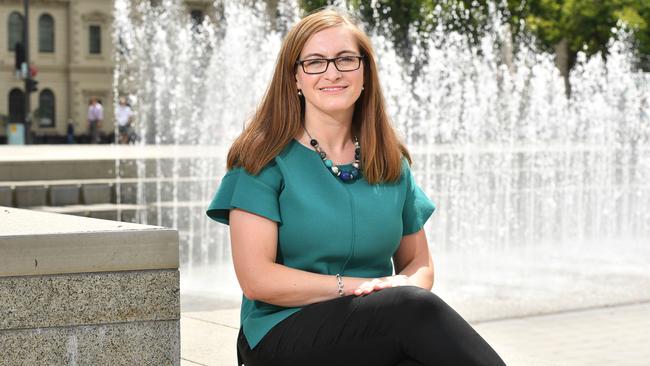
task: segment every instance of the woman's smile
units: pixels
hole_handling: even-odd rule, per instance
[[[319,88],[319,89],[322,93],[330,95],[333,94],[338,94],[343,92],[347,87],[348,86],[334,86],[332,87],[327,87]]]

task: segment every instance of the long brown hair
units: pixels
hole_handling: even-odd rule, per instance
[[[371,43],[366,34],[353,22],[351,17],[334,8],[325,8],[309,15],[301,20],[289,31],[282,44],[271,82],[260,104],[250,122],[230,148],[227,159],[227,169],[242,166],[251,174],[256,175],[267,164],[276,157],[290,141],[300,133],[304,118],[304,97],[298,96],[295,82],[296,62],[305,44],[310,37],[321,30],[338,26],[346,27],[352,32],[364,57],[364,90],[355,105],[352,124],[352,132],[358,136],[361,144],[361,163],[364,177],[371,184],[397,181],[401,174],[401,157],[405,157],[411,164],[411,157],[406,147],[400,142],[387,114],[383,95],[381,90],[375,58]]]

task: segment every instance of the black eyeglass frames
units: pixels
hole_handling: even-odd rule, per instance
[[[348,72],[357,70],[360,68],[362,59],[364,59],[364,56],[341,56],[334,58],[317,58],[305,60],[299,60],[295,63],[302,66],[303,71],[307,74],[318,74],[325,73],[329,66],[330,62],[334,64],[337,70],[341,72]]]

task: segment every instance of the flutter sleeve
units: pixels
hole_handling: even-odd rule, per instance
[[[406,189],[406,196],[402,212],[403,228],[402,236],[412,234],[420,230],[428,219],[436,209],[434,204],[416,183],[406,159],[403,159],[402,172]]]
[[[229,225],[229,210],[236,208],[262,216],[278,223],[282,222],[280,213],[279,200],[282,184],[282,177],[274,163],[266,166],[258,175],[251,175],[242,167],[235,168],[227,172],[222,179],[217,191],[206,212],[209,217],[218,222]]]

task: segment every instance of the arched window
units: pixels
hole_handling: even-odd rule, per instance
[[[9,51],[14,51],[16,43],[22,43],[23,37],[23,23],[24,25],[23,17],[20,13],[16,12],[12,12],[9,16],[8,23],[7,39]]]
[[[54,20],[52,16],[46,13],[39,17],[38,25],[39,47],[39,52],[48,53],[54,53]]]
[[[49,127],[54,127],[55,123],[55,97],[53,92],[49,89],[44,89],[39,96],[39,101],[38,114],[39,122],[40,126]]]
[[[10,91],[9,96],[9,122],[12,123],[24,122],[25,116],[25,110],[24,105],[25,99],[23,91],[17,88],[15,88]]]

